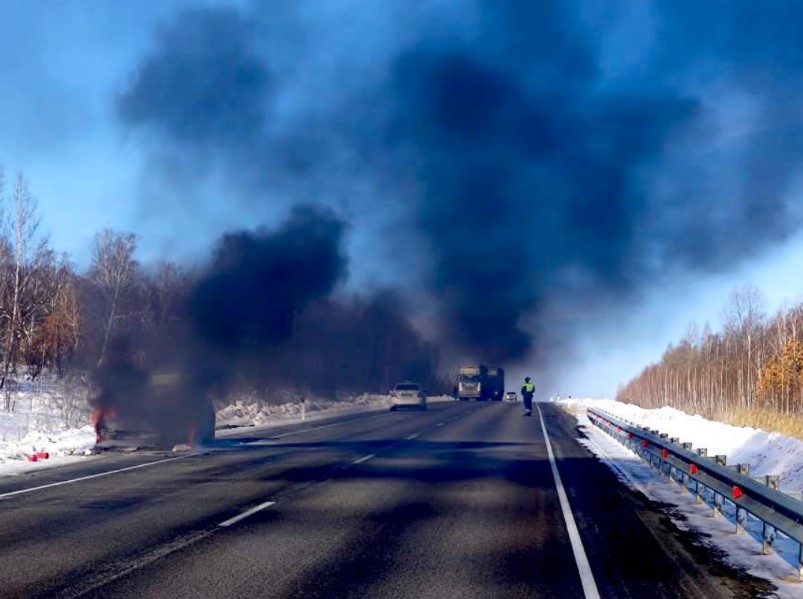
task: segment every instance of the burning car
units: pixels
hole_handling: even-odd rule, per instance
[[[98,449],[123,448],[170,448],[180,444],[196,445],[211,442],[215,435],[215,411],[211,400],[202,387],[186,374],[186,370],[175,367],[166,367],[149,372],[133,363],[124,353],[116,352],[94,375],[100,392],[92,402],[92,418],[97,437]]]
[[[133,447],[170,448],[179,444],[197,445],[213,441],[215,434],[215,412],[212,402],[207,398],[195,394],[177,372],[158,372],[149,376],[137,393],[130,393],[125,401],[107,402],[100,399],[95,405],[92,415],[99,448]]]

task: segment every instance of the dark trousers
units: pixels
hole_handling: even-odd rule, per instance
[[[523,399],[525,410],[530,411],[532,410],[532,406],[533,396],[534,395],[525,393],[524,395],[523,393]]]

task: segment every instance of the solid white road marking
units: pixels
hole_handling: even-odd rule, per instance
[[[412,440],[416,438],[420,435],[420,432],[417,432],[405,438],[405,440]]]
[[[252,508],[242,513],[223,522],[218,525],[220,527],[227,527],[232,525],[262,510],[275,504],[277,502],[271,501],[267,501]]]
[[[369,454],[350,462],[354,465],[359,464],[365,462],[375,457],[375,454]]]
[[[110,475],[138,469],[192,457],[193,453],[177,457],[169,458],[123,468],[94,474],[72,479],[47,484],[5,493],[0,495],[0,499],[32,492],[45,489],[74,483]]]
[[[436,424],[436,427],[440,427],[444,425],[444,423],[442,422],[440,422]]]
[[[554,454],[540,407],[536,405],[538,412],[547,450],[549,461],[559,497],[559,501],[566,525],[572,549],[578,569],[584,593],[585,599],[599,599],[600,597],[579,533],[557,466]]]

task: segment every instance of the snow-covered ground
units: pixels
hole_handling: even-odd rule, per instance
[[[352,414],[364,412],[388,410],[392,403],[387,395],[363,394],[352,398],[336,401],[315,399],[302,402],[296,401],[279,404],[266,404],[255,401],[236,401],[217,412],[217,429],[226,429],[246,427],[265,427],[301,421],[303,416],[303,420],[310,421],[338,414]],[[447,396],[428,397],[428,403],[436,403],[454,400]]]
[[[779,587],[778,597],[803,597],[803,584],[797,582],[794,564],[798,556],[798,544],[790,539],[778,537],[775,547],[777,553],[765,556],[761,550],[761,523],[751,518],[746,524],[747,534],[735,534],[733,506],[725,504],[725,517],[714,517],[711,508],[703,504],[696,504],[692,495],[683,491],[679,486],[660,475],[637,456],[591,423],[586,414],[586,407],[597,407],[617,416],[693,443],[695,447],[707,447],[710,454],[727,454],[729,463],[750,463],[752,475],[780,474],[784,491],[797,492],[803,482],[801,471],[803,467],[803,441],[772,433],[714,422],[667,407],[649,410],[611,400],[586,400],[561,400],[562,405],[574,413],[582,430],[587,437],[582,443],[612,469],[620,480],[655,501],[673,506],[670,511],[677,526],[703,534],[706,543],[723,553],[730,562],[752,574],[770,580]]]
[[[302,410],[305,420],[313,420],[323,417],[330,416],[335,413],[352,413],[357,411],[386,408],[390,405],[388,397],[384,395],[375,395],[365,394],[354,398],[340,401],[315,400],[295,401],[278,404],[267,404],[255,401],[240,400],[217,411],[217,429],[239,427],[259,427],[298,421],[302,420]]]
[[[95,442],[95,432],[89,423],[88,388],[79,381],[58,381],[53,377],[45,375],[36,381],[9,381],[7,387],[0,395],[0,407],[4,410],[8,404],[10,411],[0,411],[0,475],[18,474],[84,459],[90,453]],[[40,457],[33,458],[39,452]],[[48,454],[45,459],[42,453]]]

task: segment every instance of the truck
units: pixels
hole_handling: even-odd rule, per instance
[[[457,384],[457,396],[462,401],[474,399],[479,401],[487,398],[486,383],[487,385],[487,367],[480,365],[474,366],[462,366],[459,370]]]
[[[488,367],[484,365],[460,366],[456,387],[458,399],[484,401],[488,400],[501,401],[504,395],[504,369],[499,367]]]
[[[493,401],[502,401],[504,396],[505,390],[504,369],[499,367],[487,367],[487,389],[489,398]]]

